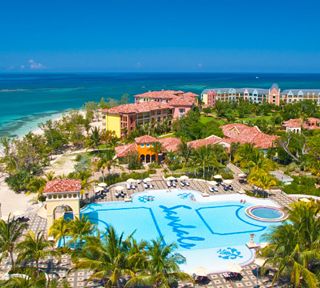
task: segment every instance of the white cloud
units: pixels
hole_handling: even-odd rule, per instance
[[[45,66],[39,62],[34,61],[36,60],[30,59],[29,58],[28,63],[29,69],[34,70],[40,70],[45,68]],[[22,66],[24,66],[23,64]]]

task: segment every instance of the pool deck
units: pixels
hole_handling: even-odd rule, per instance
[[[153,190],[168,190],[173,189],[194,190],[204,194],[206,198],[209,195],[221,195],[229,195],[229,197],[234,197],[230,194],[235,194],[242,189],[248,190],[251,186],[242,184],[235,179],[232,184],[234,190],[225,191],[222,186],[218,186],[218,191],[213,193],[209,190],[210,185],[207,181],[199,179],[189,179],[190,186],[184,187],[177,181],[177,188],[168,188],[165,180],[156,176],[150,183],[154,186],[150,189],[145,189],[142,183],[138,184],[136,189],[132,190],[126,189],[126,182],[114,184],[109,187],[109,191],[103,199],[95,200],[95,202],[124,201],[124,198],[115,198],[115,186],[123,186],[123,191],[127,194],[126,197],[130,198],[135,193]],[[63,255],[60,263],[50,257],[41,263],[42,268],[51,275],[55,275],[62,279],[66,279],[71,287],[100,287],[101,283],[89,280],[91,272],[87,270],[69,270],[72,266],[70,256]],[[262,277],[257,280],[252,270],[258,265],[249,264],[241,270],[242,279],[230,282],[225,279],[222,273],[214,273],[208,275],[208,283],[199,285],[197,284],[180,284],[179,287],[211,287],[215,288],[238,287],[255,287],[258,280],[259,287],[288,287],[284,283],[282,286],[279,282],[276,286],[271,285],[272,279],[267,277]],[[35,232],[42,231],[46,232],[46,219],[33,212],[29,212],[26,216],[30,218],[29,224],[31,229]],[[294,201],[285,194],[279,190],[272,192],[268,199],[273,200],[281,206],[289,207],[287,206]],[[10,269],[8,262],[4,262],[0,270],[0,276]],[[90,200],[93,200],[94,193],[92,192]],[[242,196],[240,193],[237,198]],[[244,193],[243,197],[247,197]]]

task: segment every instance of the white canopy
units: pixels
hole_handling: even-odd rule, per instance
[[[180,180],[188,180],[189,178],[189,177],[185,175],[181,175],[183,176],[180,176]]]
[[[216,179],[222,179],[223,177],[221,175],[217,174],[216,176],[215,174],[213,178]]]
[[[212,180],[213,181],[208,181],[209,184],[214,186],[217,185],[217,182]]]
[[[152,179],[148,177],[143,180],[144,182],[148,182],[152,181]]]
[[[264,265],[266,260],[263,258],[256,258],[254,261],[255,264],[261,267]]]
[[[240,273],[242,270],[242,268],[239,264],[235,263],[230,263],[226,266],[228,266],[228,270],[229,272]]]
[[[14,210],[13,215],[14,217],[18,217],[23,215],[25,213],[23,211],[19,210],[15,211]]]
[[[107,184],[103,182],[102,182],[97,185],[100,187],[107,187]]]
[[[172,181],[176,180],[176,177],[172,176],[170,176],[166,178],[167,180]]]
[[[126,182],[130,183],[134,183],[138,181],[136,180],[131,178],[126,181]]]
[[[239,179],[240,178],[244,178],[248,176],[244,173],[242,173],[238,174]]]
[[[245,190],[242,189],[242,188],[237,192],[240,194],[246,194]]]
[[[114,187],[115,191],[119,191],[117,192],[122,191],[124,190],[124,187],[122,186],[116,186],[115,189]]]
[[[224,183],[228,185],[231,185],[233,182],[233,180],[229,179],[225,179],[227,180],[223,180],[223,184]]]
[[[98,187],[94,187],[94,192],[96,193],[100,192],[104,190],[102,187],[96,186]]]

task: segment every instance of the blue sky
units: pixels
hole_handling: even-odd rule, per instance
[[[106,71],[159,72],[163,71],[176,72],[299,72],[320,72],[320,1],[315,0],[176,0],[0,0],[0,71]]]

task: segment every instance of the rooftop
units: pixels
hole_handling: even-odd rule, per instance
[[[161,143],[161,144],[164,150],[170,152],[176,152],[178,150],[178,146],[181,144],[181,140],[178,138],[172,137],[168,137],[170,138],[162,138],[157,140]]]
[[[167,109],[171,109],[172,107],[166,103],[152,101],[148,102],[144,102],[128,104],[125,104],[110,108],[111,109],[104,109],[103,111],[106,113],[115,114],[119,114],[142,113],[151,111],[156,110]]]
[[[148,135],[145,135],[135,138],[135,142],[138,144],[151,143],[159,142],[158,139],[152,136]]]
[[[44,193],[54,193],[73,192],[79,192],[81,189],[81,182],[80,180],[70,179],[57,179],[47,182],[46,187],[45,185]]]
[[[273,135],[269,135],[262,132],[260,130],[257,126],[251,127],[244,124],[234,123],[236,124],[228,124],[221,126],[221,128],[225,136],[224,141],[229,143],[233,143],[238,142],[242,144],[247,143],[252,144],[258,148],[265,149],[271,148],[273,146],[273,142],[278,139],[278,136]]]
[[[204,146],[208,145],[212,145],[220,143],[223,139],[217,136],[213,135],[203,139],[194,140],[189,142],[188,141],[188,145],[192,148],[196,149],[201,147]]]
[[[299,118],[295,118],[297,119],[290,119],[286,121],[283,122],[283,126],[285,127],[292,128],[301,128],[302,124],[302,120]]]
[[[194,93],[190,92],[186,92],[179,90],[178,91],[174,90],[161,90],[159,91],[151,91],[140,94],[135,95],[135,98],[145,98],[164,99],[168,100],[172,99],[177,96],[186,96],[197,97],[198,95]]]

